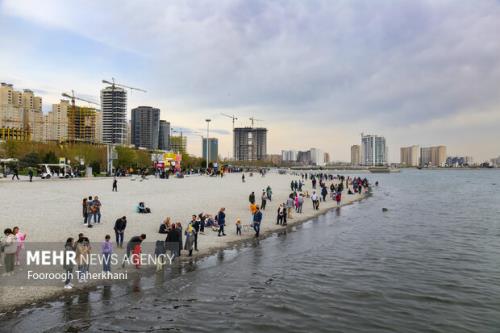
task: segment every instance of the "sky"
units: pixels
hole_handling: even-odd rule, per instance
[[[467,155],[479,162],[500,155],[500,0],[272,0],[165,1],[161,0],[82,0],[0,0],[0,81],[11,83],[18,89],[31,89],[44,98],[44,112],[59,101],[61,93],[73,90],[78,96],[98,101],[103,79],[115,78],[117,82],[145,89],[147,93],[129,92],[128,110],[142,104],[161,108],[161,118],[170,121],[173,127],[188,132],[206,133],[206,117],[211,119],[211,136],[219,137],[219,152],[222,157],[230,156],[232,149],[232,121],[220,114],[237,115],[236,126],[250,126],[250,117],[261,119],[254,124],[268,128],[268,153],[279,153],[283,149],[306,150],[314,146],[328,152],[334,161],[349,161],[350,146],[360,142],[360,132],[386,136],[390,161],[399,162],[399,147],[411,145],[447,145],[449,155]],[[201,155],[201,137],[195,133],[188,136],[188,151]]]

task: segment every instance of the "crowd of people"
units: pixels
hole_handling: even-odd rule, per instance
[[[290,182],[290,193],[284,202],[279,203],[276,212],[276,224],[286,226],[289,221],[294,218],[294,214],[302,214],[306,200],[311,200],[313,210],[319,210],[320,202],[326,202],[329,198],[341,206],[343,193],[350,195],[367,191],[369,184],[367,178],[341,176],[322,173],[303,173],[295,175],[299,178]],[[156,240],[155,247],[155,255],[168,254],[175,258],[185,255],[191,257],[194,251],[199,251],[200,235],[204,235],[206,231],[216,232],[218,237],[223,237],[228,234],[225,208],[221,207],[216,214],[212,215],[205,213],[193,214],[190,221],[184,225],[180,222],[173,222],[168,216],[159,226],[158,233],[163,239]],[[271,186],[266,186],[258,196],[252,191],[248,197],[250,217],[244,224],[239,217],[234,222],[236,235],[240,236],[248,229],[253,230],[256,238],[259,238],[264,217],[264,212],[269,208],[273,198],[273,192]],[[23,248],[26,234],[20,232],[18,226],[11,229],[4,229],[4,236],[0,239],[1,253],[4,257],[5,269],[5,274],[9,275],[13,273],[15,264],[19,264],[19,255]],[[81,232],[75,242],[73,238],[68,238],[64,246],[65,252],[75,252],[78,272],[78,282],[86,283],[86,274],[89,270],[88,264],[85,259],[92,253],[91,241]],[[127,227],[127,216],[122,216],[115,221],[113,229],[115,233],[115,243],[112,242],[110,234],[105,236],[98,252],[108,259],[116,249],[124,249],[125,232]],[[89,228],[101,223],[101,214],[102,204],[98,196],[88,196],[82,200],[82,206],[83,224]],[[136,259],[142,252],[141,244],[146,238],[145,233],[131,237],[126,245],[125,254],[136,268],[140,268],[140,262]],[[137,213],[148,213],[152,211],[141,201],[137,208]],[[108,260],[104,260],[102,270],[105,274],[111,272],[111,266]],[[65,272],[72,273],[75,268],[70,262],[64,265]],[[65,281],[65,289],[72,289],[71,278]],[[114,177],[112,192],[117,191],[117,181]],[[309,180],[312,190],[310,195],[306,188],[306,184]],[[260,198],[260,205],[256,203]],[[265,172],[260,174],[265,177]]]

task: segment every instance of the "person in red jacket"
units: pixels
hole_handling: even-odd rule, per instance
[[[336,199],[337,205],[338,206],[340,205],[341,201],[341,192],[339,192],[341,191],[337,192],[335,199]]]
[[[140,244],[136,244],[133,250],[132,255],[132,261],[136,268],[137,269],[141,268],[140,267],[140,257],[142,250],[141,251],[141,246]]]

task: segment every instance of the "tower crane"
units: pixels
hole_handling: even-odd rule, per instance
[[[226,117],[232,119],[233,133],[234,131],[234,129],[235,121],[239,119],[237,117],[233,115],[229,115],[224,113],[221,113],[221,115]]]
[[[131,90],[134,90],[142,92],[146,92],[148,91],[139,88],[127,86],[127,85],[116,83],[114,78],[112,78],[112,81],[104,80],[102,80],[102,83],[111,85],[114,90],[115,87],[119,87]]]
[[[75,91],[71,90],[71,95],[70,95],[66,93],[62,93],[62,96],[70,99],[73,107],[75,107],[75,100],[77,100],[92,104],[96,105],[100,105],[98,103],[91,101],[75,96],[74,92]]]
[[[255,117],[251,117],[249,118],[251,121],[251,126],[253,129],[254,125],[254,121],[262,121],[264,120],[253,118]]]

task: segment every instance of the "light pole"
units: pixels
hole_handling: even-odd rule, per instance
[[[209,126],[211,119],[207,119],[205,120],[207,123],[207,131],[206,154],[207,155],[206,162],[206,168],[208,172],[209,160],[210,155],[209,148]]]

